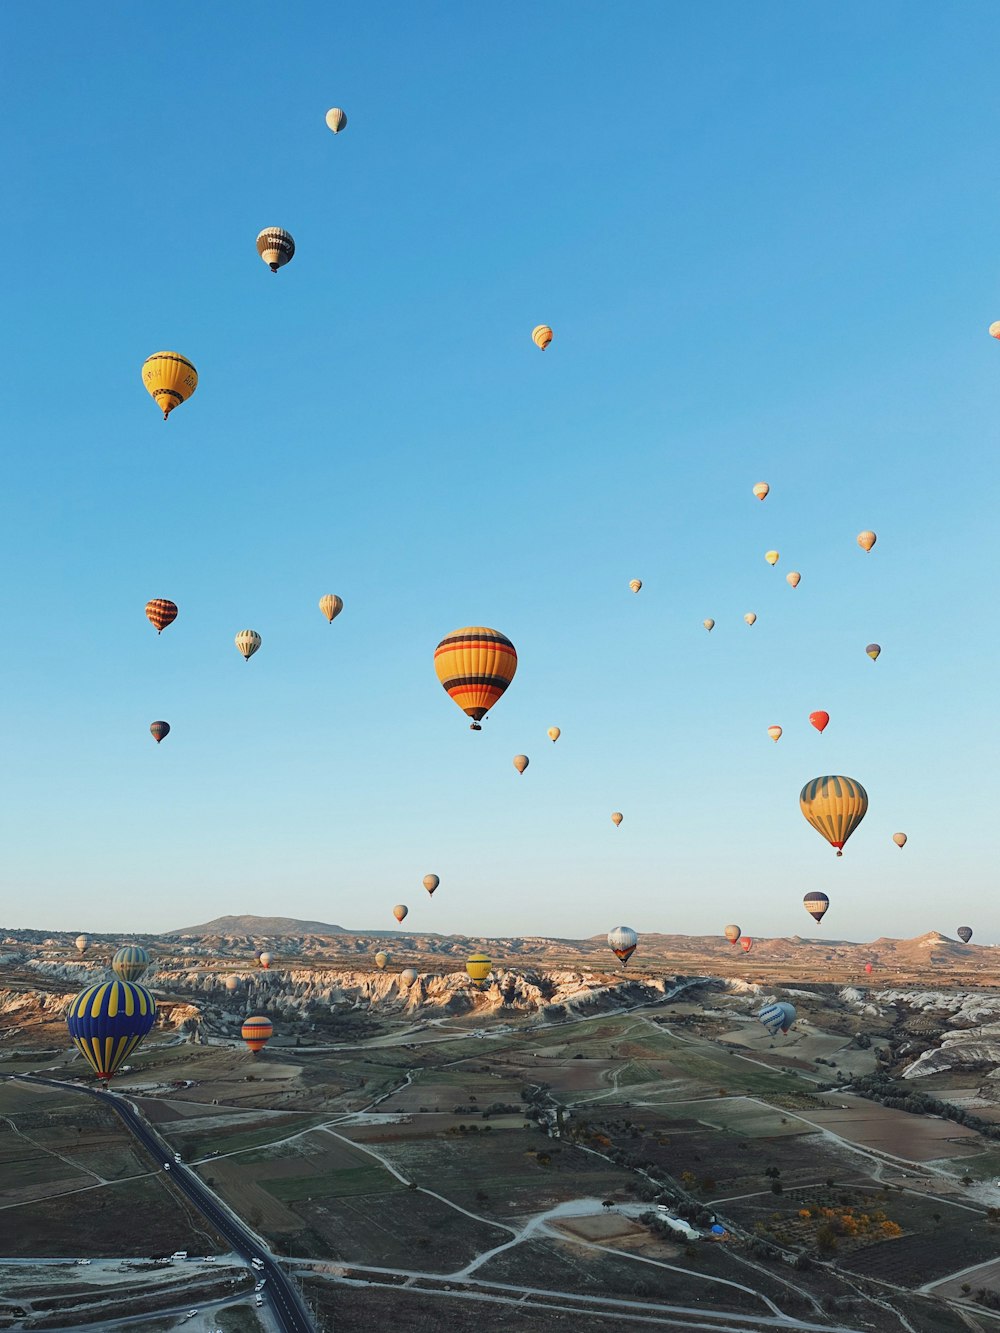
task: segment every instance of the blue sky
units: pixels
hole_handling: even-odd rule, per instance
[[[553,3],[470,6],[177,4],[170,20],[131,4],[12,10],[5,29],[1,164],[8,200],[0,505],[4,648],[0,663],[0,921],[7,926],[158,931],[232,912],[283,913],[364,928],[391,927],[390,905],[408,901],[414,930],[586,936],[624,921],[642,930],[714,933],[732,919],[753,935],[812,933],[801,895],[820,888],[834,900],[823,933],[860,939],[974,925],[978,942],[1000,940],[994,901],[997,407],[1000,347],[985,331],[1000,314],[995,5]],[[432,649],[449,630],[479,622],[507,632],[521,655],[517,679],[477,736],[435,681]],[[798,813],[798,788],[820,772],[847,772],[868,788],[871,810],[840,861]],[[198,394],[163,424],[138,377],[146,355],[176,348],[199,368]],[[298,254],[275,278],[258,259],[253,239],[266,224],[290,229]],[[157,639],[142,610],[157,595],[179,603],[179,620]],[[262,633],[263,649],[245,666],[232,640],[246,626]],[[331,629],[315,605],[330,590],[347,604]],[[331,104],[347,110],[349,128],[334,139],[323,123]],[[556,329],[544,355],[529,340],[540,320]],[[816,707],[833,715],[823,737],[807,725]],[[159,717],[174,731],[157,747],[147,729]],[[880,538],[868,557],[854,541],[869,526]],[[443,883],[431,902],[419,882],[432,869]]]

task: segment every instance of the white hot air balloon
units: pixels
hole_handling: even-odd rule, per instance
[[[249,629],[238,632],[235,638],[235,644],[246,661],[260,648],[262,642],[261,637],[256,631]]]
[[[325,120],[327,127],[335,134],[341,132],[347,126],[347,116],[341,108],[333,107],[326,113]]]

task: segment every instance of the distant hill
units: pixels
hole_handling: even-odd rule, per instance
[[[251,915],[230,915],[220,917],[204,924],[163,932],[167,936],[243,935],[290,936],[315,935],[334,935],[346,933],[340,925],[283,917],[267,917]]]

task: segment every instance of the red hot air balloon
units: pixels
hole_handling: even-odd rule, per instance
[[[162,720],[158,720],[150,723],[150,731],[154,739],[158,744],[169,734],[171,729],[169,723]]]
[[[753,939],[745,936],[739,940],[740,945],[745,953],[749,953],[753,946]]]
[[[149,601],[146,606],[145,611],[147,617],[159,634],[177,618],[178,608],[174,602],[168,599],[157,598]]]
[[[865,965],[865,972],[869,975],[871,975],[873,971],[873,966],[870,962]]]
[[[812,712],[809,716],[809,721],[814,728],[821,733],[823,732],[829,723],[830,717],[826,711],[820,710]]]

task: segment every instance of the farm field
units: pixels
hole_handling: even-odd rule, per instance
[[[847,1106],[811,1109],[801,1114],[812,1124],[827,1129],[860,1146],[917,1162],[973,1155],[982,1151],[983,1141],[975,1132],[952,1122],[925,1116],[917,1116],[845,1094],[837,1097]]]

